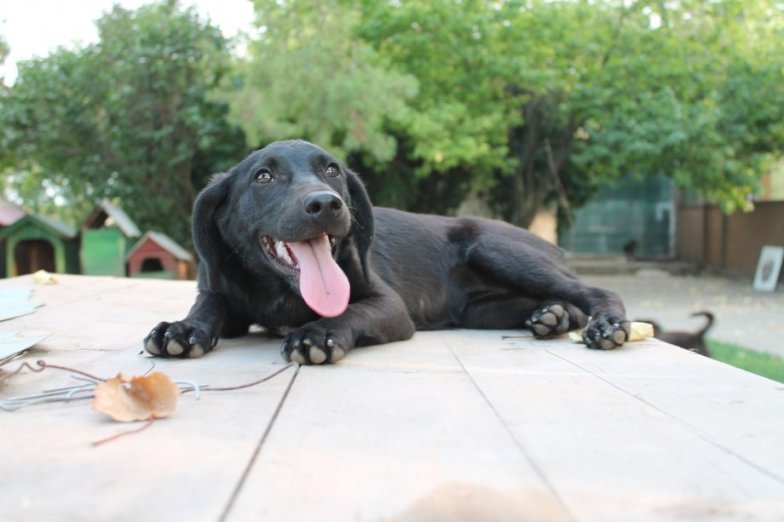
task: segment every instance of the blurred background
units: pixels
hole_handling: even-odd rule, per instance
[[[125,276],[192,277],[194,262],[188,224],[193,200],[212,174],[232,167],[250,151],[280,139],[303,137],[338,155],[362,177],[375,204],[422,212],[481,215],[500,218],[531,230],[566,249],[575,268],[589,278],[657,273],[671,283],[637,285],[645,292],[683,290],[679,278],[710,274],[730,299],[760,274],[762,248],[784,246],[784,2],[777,0],[497,0],[328,0],[54,1],[4,2],[0,19],[0,276],[14,276],[39,270]],[[772,305],[743,316],[751,331],[760,331],[748,318],[781,311],[781,293],[776,293],[781,255],[775,249],[764,271],[773,284]],[[700,328],[688,318],[697,306],[718,308],[720,304],[686,300],[680,310],[663,303],[658,310],[679,328]],[[633,314],[657,314],[657,308],[637,304],[627,280],[601,281],[621,289]],[[753,342],[720,316],[715,331],[735,331],[724,339],[741,345]],[[776,347],[751,346],[767,353],[784,350]],[[780,322],[772,314],[765,328]]]

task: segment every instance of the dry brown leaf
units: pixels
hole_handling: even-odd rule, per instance
[[[161,372],[153,372],[147,376],[127,378],[120,374],[99,384],[96,388],[92,406],[94,410],[107,414],[117,421],[127,422],[166,417],[174,411],[180,391],[167,375]]]

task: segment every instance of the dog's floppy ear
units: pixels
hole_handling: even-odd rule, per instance
[[[349,195],[351,199],[350,207],[353,220],[352,233],[355,239],[364,275],[366,280],[368,279],[368,260],[369,252],[374,236],[374,220],[372,206],[364,185],[357,174],[347,169],[347,182]]]
[[[219,206],[227,199],[231,180],[226,172],[215,176],[207,187],[203,189],[196,199],[194,204],[192,220],[192,234],[196,250],[199,255],[200,261],[204,266],[209,292],[217,292],[219,283],[219,260],[222,252],[225,247],[216,222],[216,212]]]

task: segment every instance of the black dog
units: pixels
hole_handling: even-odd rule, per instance
[[[157,325],[143,341],[149,354],[196,358],[212,348],[220,337],[244,336],[252,323],[279,332],[296,328],[285,337],[282,348],[284,358],[303,364],[339,361],[353,347],[410,339],[415,330],[454,327],[501,329],[528,327],[539,338],[551,337],[587,325],[582,336],[590,348],[613,349],[624,343],[630,332],[621,300],[609,291],[584,286],[565,265],[562,251],[524,230],[502,222],[475,218],[449,218],[372,207],[360,178],[323,150],[305,141],[283,141],[256,151],[227,173],[219,175],[199,195],[193,209],[193,239],[199,255],[199,295],[185,320]]]
[[[687,331],[666,331],[656,321],[645,320],[654,326],[654,337],[663,341],[689,350],[705,356],[710,356],[710,353],[705,342],[705,335],[714,323],[715,319],[713,313],[706,311],[691,313],[692,317],[702,316],[706,318],[706,322],[702,329],[693,332]]]

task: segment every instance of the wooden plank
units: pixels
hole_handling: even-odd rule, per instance
[[[737,371],[714,373],[713,391],[722,395],[708,404],[697,396],[693,411],[705,405],[697,420],[706,429],[714,423],[725,431],[708,436],[657,404],[660,397],[671,395],[678,382],[658,379],[642,397],[621,387],[630,382],[656,380],[656,368],[685,376],[708,370],[704,362],[672,349],[661,350],[653,359],[641,360],[642,345],[613,352],[592,351],[565,341],[542,342],[524,338],[491,341],[485,333],[463,331],[444,333],[449,345],[520,444],[577,520],[627,521],[664,520],[784,520],[784,483],[718,441],[742,440],[748,427],[730,423],[733,409],[730,405],[739,383],[754,389],[757,396],[767,395],[766,404],[773,404],[773,391],[765,380],[739,376]],[[756,420],[751,433],[776,434],[782,416]],[[592,365],[605,368],[603,372],[586,370]],[[690,400],[689,392],[679,395],[682,402]],[[757,444],[751,437],[744,444]]]
[[[19,276],[0,281],[0,287],[7,288],[28,288],[33,290],[33,298],[44,302],[51,307],[78,301],[82,301],[94,295],[110,291],[119,291],[125,286],[125,282],[130,280],[124,278],[104,277],[88,277],[58,274],[53,275],[59,283],[53,284],[35,284],[32,275]]]
[[[437,332],[417,333],[412,341],[356,350],[338,365],[327,367],[303,367],[229,515],[230,521],[289,520],[350,521],[375,520],[525,520],[550,521],[571,519],[457,362]]]
[[[91,442],[111,436],[130,427],[112,422],[90,409],[87,403],[36,407],[4,415],[3,440],[0,452],[0,471],[5,480],[0,492],[0,518],[4,520],[81,520],[88,514],[93,520],[180,520],[211,521],[218,520],[242,476],[293,374],[293,369],[269,382],[248,390],[206,394],[198,401],[188,395],[181,397],[178,409],[171,418],[157,421],[146,431],[97,447],[91,447]],[[202,372],[195,368],[166,368],[170,374],[211,383],[232,383],[252,380],[267,373],[272,367],[249,356],[242,360],[233,356],[230,364],[212,359]],[[227,371],[241,364],[255,365],[254,371],[226,378]]]
[[[418,333],[412,341],[358,350],[336,366],[291,370],[258,387],[204,396],[199,402],[186,394],[172,418],[156,422],[149,430],[96,448],[89,444],[126,428],[102,418],[83,403],[38,406],[12,413],[0,412],[3,436],[0,448],[0,520],[108,520],[219,520],[226,512],[229,520],[602,520],[784,520],[783,386],[657,342],[632,344],[616,352],[597,352],[563,341],[541,342],[526,338],[502,339],[502,332],[450,331]],[[218,385],[251,381],[281,366],[278,341],[259,334],[223,343],[207,357],[191,361],[149,359],[140,355],[141,339],[156,322],[183,317],[195,296],[195,283],[63,276],[59,285],[35,287],[35,295],[46,304],[34,314],[2,323],[24,334],[47,329],[53,333],[27,360],[39,358],[104,375],[144,373],[154,364],[174,377]],[[47,372],[16,376],[0,393],[5,397],[72,383],[65,374]],[[2,287],[30,287],[28,277],[0,281]]]
[[[156,422],[148,430],[94,448],[91,443],[138,425],[118,424],[91,410],[88,402],[40,405],[13,412],[1,412],[0,473],[4,481],[0,493],[0,520],[153,520],[218,520],[240,481],[274,415],[295,372],[293,367],[268,382],[245,390],[204,393],[198,402],[192,394],[183,395],[173,416]],[[185,379],[203,384],[234,386],[255,380],[282,366],[278,341],[259,334],[224,342],[209,357],[193,360],[150,359],[139,355],[140,341],[135,321],[149,328],[150,312],[140,307],[127,307],[125,321],[115,321],[117,302],[96,306],[96,297],[111,294],[113,285],[85,277],[85,286],[94,289],[87,298],[65,297],[64,288],[51,289],[55,294],[54,304],[36,320],[55,332],[37,353],[22,360],[45,359],[48,363],[72,366],[107,378],[121,371],[128,375],[145,373],[152,365],[176,379]],[[10,380],[2,391],[3,398],[75,384],[65,373],[49,370],[39,374],[22,373]],[[133,286],[139,293],[157,284]],[[87,311],[87,318],[79,318],[79,311]]]
[[[142,340],[153,326],[163,320],[178,320],[186,315],[196,294],[195,282],[180,282],[104,277],[90,277],[57,275],[59,283],[51,285],[34,285],[30,276],[23,276],[3,281],[1,286],[9,288],[32,288],[33,299],[45,303],[35,313],[2,323],[3,329],[13,329],[22,332],[50,332],[54,335],[41,346],[41,350],[126,350],[131,339],[134,350],[142,347]]]
[[[564,350],[551,352],[572,364],[606,381],[626,393],[676,419],[700,437],[755,466],[784,484],[784,384],[743,371],[726,364],[656,340],[628,345],[614,357],[598,357],[583,350]]]

